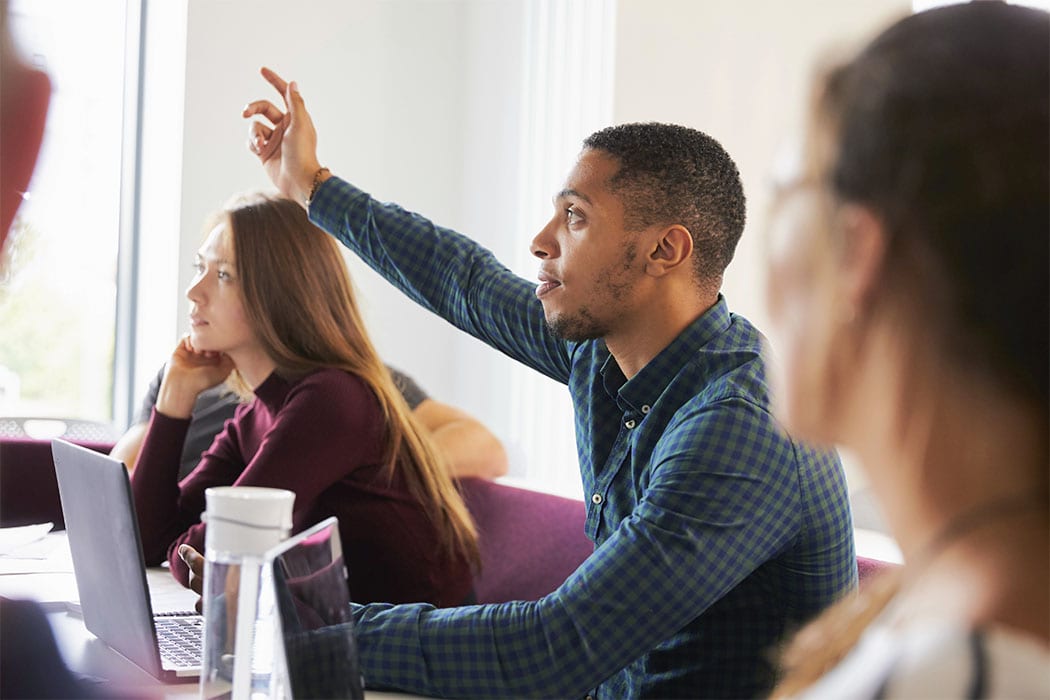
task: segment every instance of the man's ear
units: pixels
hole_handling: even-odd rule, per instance
[[[646,273],[655,277],[663,276],[685,264],[689,264],[693,251],[693,241],[690,232],[683,226],[676,224],[658,229],[655,237],[651,242],[646,263]]]
[[[842,246],[839,252],[842,289],[847,304],[858,313],[864,313],[870,304],[874,289],[883,270],[887,240],[887,235],[881,219],[866,207],[854,204],[845,204],[837,216],[842,239]]]

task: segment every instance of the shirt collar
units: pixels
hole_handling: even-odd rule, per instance
[[[292,385],[274,371],[260,384],[253,391],[255,397],[265,405],[271,409],[279,408],[283,403]]]
[[[712,307],[686,327],[676,338],[628,381],[612,355],[608,357],[600,370],[606,391],[625,409],[641,410],[653,404],[687,361],[696,355],[696,351],[726,331],[731,324],[731,317],[724,297],[720,294]]]

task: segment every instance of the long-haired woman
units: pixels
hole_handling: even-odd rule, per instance
[[[295,491],[293,531],[301,530],[330,515],[337,515],[354,601],[429,602],[443,607],[469,601],[478,551],[473,523],[434,446],[416,422],[369,339],[353,293],[345,263],[334,240],[312,225],[301,207],[288,200],[257,196],[232,204],[217,217],[196,257],[196,274],[186,294],[190,302],[190,333],[181,340],[169,361],[132,483],[147,564],[157,564],[167,557],[176,578],[186,585],[189,571],[176,552],[183,542],[203,552],[205,526],[200,520],[206,488],[221,485],[267,486]],[[182,443],[197,394],[225,380],[246,400],[203,456],[198,468],[180,482],[177,478]]]
[[[1050,24],[1047,13],[997,2],[973,2],[910,15],[881,34],[852,60],[830,71],[817,86],[801,168],[780,189],[771,235],[770,309],[784,366],[780,414],[792,433],[818,441],[845,445],[858,455],[907,564],[840,604],[801,632],[787,653],[779,695],[813,698],[879,698],[1050,697],[1050,460],[1048,456],[1048,239],[1050,235],[1050,108]]]

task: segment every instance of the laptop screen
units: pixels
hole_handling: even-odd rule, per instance
[[[267,558],[272,577],[282,646],[294,698],[329,697],[362,698],[362,687],[354,636],[346,571],[336,518],[330,518],[271,550]]]
[[[210,642],[205,646],[206,664],[202,697],[226,698],[238,682],[250,684],[254,694],[277,694],[300,698],[336,697],[363,698],[344,559],[336,517],[331,517],[271,548],[263,557],[259,577],[255,620],[245,626],[237,599],[245,594],[244,581],[232,589],[229,582],[246,573],[238,568],[234,579],[223,578],[206,587],[204,606]],[[237,655],[243,645],[252,655],[238,663]],[[229,597],[236,588],[237,598]]]
[[[57,479],[84,622],[87,629],[117,651],[159,679],[164,675],[160,660],[144,563],[127,471],[121,462],[102,454],[56,439],[52,444]]]

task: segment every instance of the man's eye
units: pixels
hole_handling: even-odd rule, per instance
[[[566,215],[566,221],[571,224],[579,221],[581,217],[580,213],[572,207],[569,207],[565,209]]]

